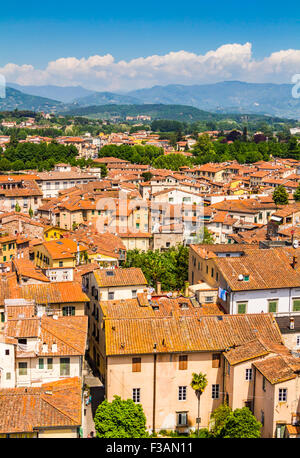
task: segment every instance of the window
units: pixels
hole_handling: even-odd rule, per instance
[[[109,292],[108,295],[108,300],[113,300],[114,298],[114,292]]]
[[[179,386],[178,389],[178,400],[181,401],[185,401],[187,399],[186,396],[187,387],[185,386]]]
[[[136,298],[137,296],[137,290],[132,290],[132,298]]]
[[[297,299],[293,299],[293,311],[300,311],[300,298],[295,298]]]
[[[59,261],[59,267],[63,267],[63,261]]]
[[[187,412],[177,412],[177,426],[187,426],[188,424],[187,416]]]
[[[297,335],[297,347],[300,347],[300,335]]]
[[[213,303],[214,299],[213,296],[206,296],[205,299],[205,303]]]
[[[215,269],[211,268],[211,277],[214,277],[214,270]]]
[[[1,312],[1,322],[3,323],[5,320],[5,313],[3,312]]]
[[[261,423],[263,427],[264,425],[264,412],[262,409],[261,414]]]
[[[179,358],[179,370],[186,370],[187,368],[188,356],[186,355],[180,355]]]
[[[277,424],[276,427],[276,437],[278,438],[282,438],[284,437],[285,427],[287,425],[283,424]]]
[[[249,281],[249,275],[244,275],[243,277],[244,281]]]
[[[132,360],[132,372],[141,372],[141,357],[133,357]]]
[[[10,354],[10,350],[8,349],[5,350],[5,355],[9,355]]]
[[[70,358],[60,358],[60,375],[62,376],[66,376],[70,375]]]
[[[47,358],[47,366],[48,370],[52,370],[53,368],[53,358]]]
[[[62,308],[63,316],[75,316],[75,306],[66,306]]]
[[[252,379],[252,368],[248,369],[246,369],[246,372],[245,377],[246,381],[251,381]]]
[[[132,397],[133,401],[137,403],[140,402],[140,388],[133,388]]]
[[[44,369],[44,359],[43,358],[39,358],[39,369]]]
[[[266,390],[266,379],[263,375],[262,384],[262,388],[265,393]]]
[[[18,365],[19,370],[19,374],[20,376],[25,375],[27,375],[27,362],[19,362]]]
[[[220,366],[220,354],[218,353],[213,353],[212,356],[212,367],[215,368],[219,368]]]
[[[281,402],[286,402],[287,400],[287,389],[285,388],[279,388],[279,392],[278,401]]]
[[[245,302],[241,303],[237,303],[238,307],[238,314],[242,314],[246,313],[246,309],[247,303]]]
[[[11,374],[12,373],[8,372],[6,374],[6,380],[11,380]]]
[[[212,387],[212,399],[219,399],[219,384],[213,384]]]
[[[278,300],[276,299],[274,300],[269,300],[268,305],[268,309],[269,313],[275,313],[277,312]]]

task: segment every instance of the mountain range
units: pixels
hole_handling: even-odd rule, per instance
[[[0,110],[19,109],[27,109],[47,111],[68,112],[77,108],[86,108],[111,104],[120,105],[143,105],[150,104],[183,105],[197,108],[203,110],[218,113],[241,113],[266,115],[296,119],[300,118],[300,99],[292,98],[292,85],[288,84],[254,83],[249,83],[237,81],[228,81],[213,84],[197,85],[188,86],[177,84],[140,89],[123,94],[91,91],[80,86],[23,86],[12,83],[8,83],[6,99],[0,99]],[[85,110],[80,110],[84,116]]]

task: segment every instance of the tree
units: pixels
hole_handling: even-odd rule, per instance
[[[21,208],[19,204],[18,203],[17,201],[15,205],[15,210],[16,212],[20,212],[21,210]]]
[[[274,201],[276,205],[283,205],[288,204],[288,194],[284,186],[283,185],[279,185],[274,191],[272,196]]]
[[[134,267],[141,268],[150,286],[156,287],[157,281],[161,281],[162,290],[166,291],[183,289],[185,283],[188,279],[188,247],[179,244],[175,247],[171,247],[163,252],[160,252],[158,249],[154,251],[150,250],[143,252],[136,249],[127,251],[126,260],[124,264],[124,268]]]
[[[141,176],[144,178],[144,181],[150,181],[153,176],[153,174],[151,172],[147,171],[145,172],[143,172]]]
[[[236,409],[228,415],[224,423],[217,436],[221,438],[258,438],[262,435],[260,431],[262,424],[257,420],[248,407],[244,407],[240,409]]]
[[[134,403],[132,399],[123,400],[118,396],[114,396],[114,399],[111,403],[105,400],[98,406],[94,420],[96,432],[96,436],[99,438],[144,438],[149,436],[146,430],[146,418],[141,404]]]
[[[192,373],[192,377],[193,377],[190,385],[195,391],[198,401],[198,417],[197,436],[199,437],[200,417],[200,397],[201,395],[204,391],[208,383],[206,375],[200,372],[199,374],[196,373]]]
[[[293,196],[295,200],[296,201],[300,201],[300,186],[299,184]]]
[[[31,219],[33,215],[33,211],[30,205],[29,212],[28,212]]]
[[[211,416],[212,422],[213,420],[213,425],[210,430],[210,431],[214,437],[218,437],[219,434],[221,429],[222,429],[228,418],[232,412],[231,408],[226,404],[222,404],[216,409],[215,409]]]

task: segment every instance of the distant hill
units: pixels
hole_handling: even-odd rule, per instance
[[[198,85],[189,86],[172,84],[167,86],[157,86],[147,89],[141,89],[129,92],[127,95],[138,98],[143,103],[183,104],[193,106],[204,110],[225,113],[256,113],[282,117],[296,118],[300,118],[300,99],[294,99],[292,96],[292,84],[249,83],[236,81],[229,81],[212,84]]]
[[[131,96],[118,94],[109,92],[95,92],[87,96],[74,99],[74,104],[81,106],[105,105],[108,104],[137,104],[142,103],[136,98]]]
[[[43,111],[47,112],[51,111],[55,111],[63,109],[64,105],[59,101],[37,96],[26,94],[18,90],[8,87],[6,89],[6,98],[0,98],[0,111],[13,110],[17,109],[20,110]]]
[[[151,116],[151,120],[156,119],[165,119],[176,120],[184,122],[190,122],[204,120],[215,119],[215,115],[211,113],[203,111],[191,106],[154,104],[148,104],[140,105],[142,104],[126,105],[109,104],[105,105],[93,106],[88,107],[74,108],[64,113],[65,115],[80,116],[88,116],[93,118],[106,119],[118,118],[121,120],[125,120],[126,116],[135,116],[142,115]]]
[[[66,87],[52,85],[38,86],[25,86],[14,83],[6,83],[10,87],[16,89],[24,93],[36,96],[49,98],[60,101],[60,102],[69,103],[73,102],[74,99],[89,96],[95,92],[84,88],[80,86],[64,86]]]
[[[127,116],[135,116],[142,115],[151,116],[151,120],[158,119],[166,119],[184,122],[209,121],[210,120],[215,121],[227,119],[239,122],[243,122],[245,117],[254,122],[258,122],[270,120],[274,122],[283,122],[287,119],[269,117],[264,115],[252,114],[245,115],[238,113],[229,114],[217,113],[213,113],[196,108],[192,106],[182,105],[160,104],[142,104],[126,105],[108,104],[104,105],[72,108],[61,114],[75,116],[84,116],[92,118],[105,119],[114,119],[124,121]]]

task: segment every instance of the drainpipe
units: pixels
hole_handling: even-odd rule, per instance
[[[154,353],[154,366],[153,385],[153,417],[152,424],[153,422],[152,430],[153,434],[155,431],[155,425],[156,407],[156,371],[157,355],[158,354]]]
[[[223,367],[222,380],[223,385],[222,394],[222,402],[224,405],[225,393],[225,358],[223,354],[222,356]]]
[[[256,380],[256,367],[254,367],[254,374],[253,389],[253,403],[252,401],[253,414],[254,416],[255,406],[255,396]]]

